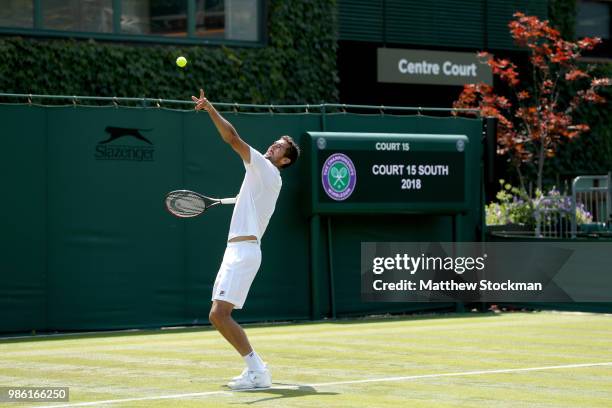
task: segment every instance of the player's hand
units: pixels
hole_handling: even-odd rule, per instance
[[[194,96],[192,96],[192,100],[196,103],[195,108],[196,111],[200,110],[204,110],[208,111],[212,106],[208,100],[205,96],[203,89],[200,89],[200,97],[198,98]]]

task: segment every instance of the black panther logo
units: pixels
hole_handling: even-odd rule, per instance
[[[153,145],[153,143],[141,134],[140,131],[149,131],[152,129],[145,129],[125,128],[119,127],[108,126],[104,129],[111,136],[106,140],[99,142],[99,144],[106,144],[124,136],[131,136],[148,144]]]

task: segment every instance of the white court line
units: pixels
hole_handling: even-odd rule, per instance
[[[447,373],[421,375],[398,377],[392,377],[373,379],[346,381],[332,382],[316,384],[311,384],[308,386],[315,387],[328,386],[335,385],[354,384],[378,382],[403,381],[413,379],[436,378],[442,377],[463,376],[489,374],[509,373],[548,370],[570,368],[578,368],[600,366],[612,366],[612,362],[604,362],[602,363],[592,363],[567,365],[549,366],[525,368],[507,369],[490,370]]]
[[[419,379],[464,376],[490,374],[497,374],[536,371],[603,366],[612,366],[612,362],[602,362],[600,363],[591,363],[549,366],[522,368],[473,371],[446,373],[419,375],[395,377],[387,377],[370,379],[332,382],[311,384],[272,387],[258,390],[264,392],[272,390],[295,389],[306,387],[320,387],[380,382],[392,382]],[[231,394],[234,392],[222,390],[208,392],[166,395],[134,398],[121,399],[65,404],[63,405],[35,406],[37,408],[52,408],[75,407],[94,406],[129,402],[155,400],[170,399],[177,399],[193,397],[200,397],[223,394]],[[255,391],[253,390],[244,390],[247,391]]]

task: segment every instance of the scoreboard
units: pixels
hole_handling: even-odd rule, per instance
[[[468,161],[476,159],[470,157],[469,140],[466,135],[434,134],[358,133],[324,132],[307,132],[306,137],[306,148],[309,154],[310,200],[311,214],[353,213],[442,213],[453,214],[467,211],[468,183],[466,179]]]

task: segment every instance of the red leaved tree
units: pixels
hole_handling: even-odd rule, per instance
[[[479,56],[486,59],[494,75],[499,77],[509,87],[508,97],[497,95],[492,87],[483,83],[466,85],[453,107],[479,109],[481,116],[492,116],[498,118],[497,141],[497,152],[501,155],[508,154],[518,174],[522,189],[525,190],[522,168],[526,165],[535,165],[537,172],[537,188],[542,192],[542,179],[545,160],[555,155],[561,140],[575,138],[590,129],[586,123],[574,123],[573,114],[580,105],[587,103],[602,103],[606,100],[596,92],[611,83],[610,78],[592,78],[590,69],[582,70],[578,68],[578,59],[584,51],[592,50],[601,40],[597,38],[586,38],[573,42],[562,39],[558,31],[536,17],[515,12],[514,19],[509,24],[510,32],[516,44],[528,49],[532,77],[529,83],[520,80],[516,65],[506,59],[497,59],[482,51]],[[560,93],[573,89],[569,97],[560,98]]]

